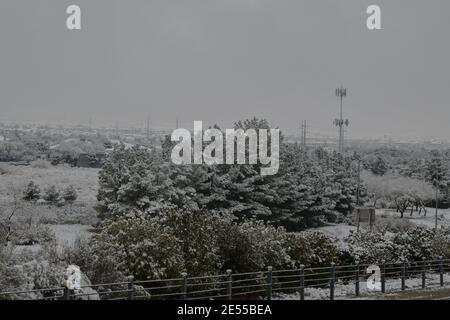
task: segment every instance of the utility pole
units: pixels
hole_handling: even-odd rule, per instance
[[[300,138],[300,145],[302,145],[303,139],[303,120],[299,126]]]
[[[339,133],[338,152],[343,154],[344,150],[344,127],[348,127],[349,123],[348,119],[343,120],[343,97],[346,97],[346,88],[340,87],[342,88],[337,88],[335,92],[336,96],[340,98],[340,117],[333,122],[335,126],[339,127]]]
[[[438,227],[438,188],[436,185],[436,191],[435,200],[436,204],[435,215],[435,231],[437,231]]]
[[[304,149],[306,146],[306,138],[307,124],[306,120],[303,120],[301,124],[301,144]]]
[[[359,206],[360,204],[360,185],[361,167],[361,159],[358,155],[358,173],[357,190],[357,198],[356,205]]]
[[[150,137],[150,117],[148,114],[146,126],[146,131],[147,139],[151,138]]]
[[[436,168],[435,175],[434,183],[435,185],[435,226],[434,230],[437,231],[438,227],[438,192],[439,188],[438,173],[437,169]]]
[[[116,138],[119,139],[120,139],[119,134],[119,122],[120,121],[116,120],[116,128],[115,126]]]

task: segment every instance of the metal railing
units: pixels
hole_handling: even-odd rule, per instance
[[[439,259],[396,263],[389,263],[382,261],[377,265],[372,264],[338,265],[331,264],[330,266],[309,268],[302,265],[298,269],[274,270],[269,266],[265,271],[232,274],[232,270],[227,270],[225,274],[193,277],[189,277],[187,273],[182,273],[179,278],[137,281],[131,276],[124,282],[107,283],[82,286],[73,291],[64,285],[60,287],[30,290],[0,292],[0,299],[32,299],[55,300],[92,299],[119,300],[165,300],[169,299],[194,300],[216,299],[221,300],[272,299],[283,294],[293,294],[298,300],[305,300],[307,290],[321,289],[328,299],[358,297],[364,295],[400,292],[409,289],[416,289],[434,287],[442,287],[446,284],[444,275],[450,274],[450,259]],[[368,277],[378,283],[378,290],[367,290],[363,294],[361,283],[368,283]],[[345,286],[346,290],[335,290]]]

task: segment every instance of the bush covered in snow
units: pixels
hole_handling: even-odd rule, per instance
[[[28,287],[34,290],[49,289],[54,288],[61,287],[64,281],[65,267],[62,265],[50,263],[49,261],[42,259],[36,259],[21,265],[21,272],[26,276],[27,280]],[[44,291],[34,293],[37,299],[44,297],[48,297],[57,296],[57,292],[50,290],[42,290]]]
[[[192,276],[199,276],[223,273],[227,268],[236,273],[265,270],[269,266],[278,269],[298,268],[302,263],[306,267],[328,267],[333,262],[337,265],[353,264],[357,262],[363,264],[378,264],[383,260],[390,262],[415,261],[436,259],[440,256],[449,257],[450,232],[442,230],[436,233],[425,228],[417,227],[394,234],[386,232],[367,232],[351,233],[342,244],[335,239],[322,233],[314,232],[288,233],[283,227],[276,227],[259,220],[238,220],[229,215],[211,214],[205,211],[172,208],[163,210],[151,217],[124,217],[104,221],[98,234],[93,237],[83,250],[79,250],[78,258],[71,262],[79,265],[89,276],[97,279],[106,267],[102,265],[103,259],[94,258],[98,263],[92,263],[93,257],[103,256],[107,251],[111,262],[122,275],[132,274],[138,279],[155,279],[178,277],[181,272],[186,272]]]
[[[52,185],[51,186],[45,189],[44,196],[44,200],[45,200],[51,203],[57,202],[60,198],[60,193],[56,188],[56,186]]]
[[[392,239],[392,237],[385,233],[381,232],[352,232],[349,236],[344,239],[345,245],[346,245],[344,251],[348,253],[347,256],[351,259],[350,263],[354,263],[358,262],[364,264],[379,264],[382,260],[389,261],[395,261],[395,255],[396,247]]]
[[[238,232],[244,236],[246,243],[248,249],[243,256],[235,256],[234,260],[242,260],[244,270],[239,272],[263,270],[270,266],[276,269],[292,268],[294,264],[288,252],[289,248],[287,245],[288,235],[284,229],[284,228],[267,225],[264,222],[255,220],[251,220],[238,224]]]
[[[23,199],[27,201],[36,200],[38,200],[40,197],[40,189],[38,185],[33,181],[30,181],[27,186],[23,193]]]
[[[228,216],[212,215],[200,211],[169,209],[150,219],[136,218],[120,218],[113,221],[106,221],[102,224],[100,232],[92,237],[88,244],[84,243],[82,249],[67,250],[65,260],[77,264],[91,278],[97,278],[104,270],[99,265],[100,260],[96,257],[103,255],[107,252],[111,264],[124,275],[132,274],[135,278],[143,280],[179,277],[181,272],[187,272],[191,276],[216,274],[230,268],[235,272],[244,272],[264,269],[271,264],[275,269],[293,267],[288,251],[287,242],[288,235],[284,229],[267,225],[263,222],[254,220],[238,223]]]
[[[18,288],[22,288],[25,282],[25,279],[18,268],[13,264],[12,254],[10,249],[0,242],[0,292],[14,291]],[[4,296],[0,294],[0,299],[14,299],[19,297],[13,295],[4,295]]]
[[[320,232],[304,232],[299,234],[289,234],[287,243],[289,249],[288,253],[293,261],[295,262],[297,268],[301,264],[307,267],[317,267],[330,266],[332,262],[336,263],[340,263],[340,250],[336,244],[336,240]]]
[[[115,254],[124,257],[127,270],[138,279],[152,279],[169,278],[178,275],[183,266],[181,253],[177,238],[173,234],[172,230],[165,226],[142,219],[119,219],[106,226],[99,235],[94,236],[96,242],[111,243],[114,247]]]
[[[69,186],[65,188],[62,193],[62,199],[70,203],[76,201],[78,196],[78,195],[74,187],[73,186]]]
[[[444,229],[434,232],[433,230],[421,227],[417,227],[406,231],[406,232],[395,234],[393,241],[397,247],[397,259],[404,261],[436,260],[441,256],[447,256],[450,243],[449,231]]]
[[[221,227],[227,222],[218,215],[205,213],[201,211],[195,211],[183,209],[169,209],[162,212],[151,221],[160,224],[168,228],[175,237],[179,245],[181,255],[184,261],[184,269],[191,275],[209,274],[221,269],[222,263],[220,256],[219,241],[219,236],[221,233]]]
[[[446,229],[441,229],[436,232],[424,227],[416,227],[395,234],[380,232],[375,232],[353,233],[344,239],[345,245],[345,250],[351,258],[352,262],[357,262],[371,264],[376,264],[382,261],[401,263],[399,262],[430,260],[435,260],[440,258],[438,257],[450,258],[450,230]]]
[[[56,253],[58,259],[68,265],[73,264],[79,266],[81,271],[86,274],[90,281],[95,284],[102,283],[111,283],[124,281],[126,276],[122,271],[126,269],[124,266],[126,260],[122,253],[115,250],[115,244],[106,242],[104,236],[100,235],[98,237],[94,237],[88,241],[85,239],[77,239],[72,246],[65,246],[60,254]]]

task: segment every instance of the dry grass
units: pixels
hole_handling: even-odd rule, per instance
[[[94,208],[97,203],[96,198],[98,187],[98,173],[99,169],[83,168],[74,168],[67,166],[34,167],[32,166],[12,166],[3,164],[5,171],[0,177],[0,217],[8,216],[14,206],[16,206],[16,212],[13,220],[33,219],[33,221],[40,222],[44,224],[77,224],[90,225],[96,222],[96,213]],[[60,207],[55,205],[48,205],[22,200],[22,194],[26,186],[31,180],[38,184],[42,192],[51,185],[55,185],[58,190],[62,190],[71,184],[76,189],[78,196],[77,201],[71,204]]]
[[[21,166],[14,166],[2,164],[3,170],[5,173],[0,176],[0,200],[5,201],[12,200],[14,192],[20,192],[24,190],[28,182],[32,180],[40,186],[41,191],[53,184],[59,189],[63,189],[71,184],[76,189],[79,201],[95,201],[98,188],[98,173],[99,169],[89,168],[74,168],[67,166],[51,166],[48,168],[43,167]]]

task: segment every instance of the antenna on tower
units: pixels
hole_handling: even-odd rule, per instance
[[[342,88],[337,88],[335,92],[336,96],[340,98],[340,117],[334,120],[333,122],[335,126],[339,127],[339,135],[338,152],[343,154],[344,150],[344,127],[348,127],[349,125],[349,120],[347,119],[343,120],[343,98],[346,97],[346,88],[340,87]]]

